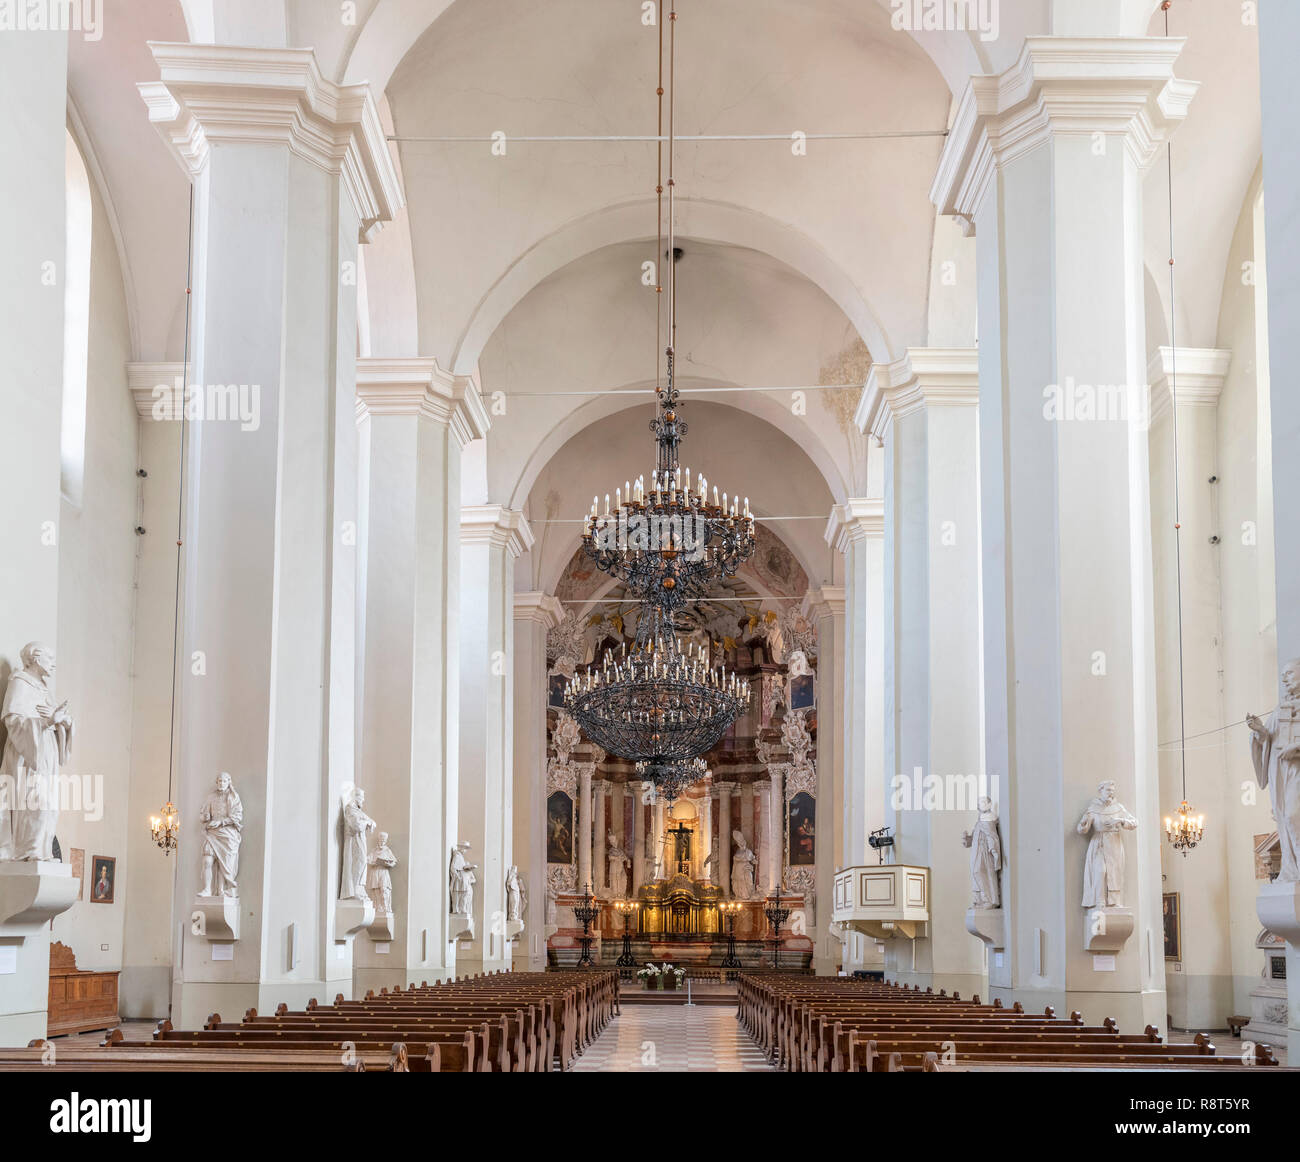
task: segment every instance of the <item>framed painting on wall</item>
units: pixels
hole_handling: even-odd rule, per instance
[[[547,803],[547,862],[555,864],[571,864],[573,860],[573,801],[567,793],[561,790],[556,790],[549,795]]]
[[[1162,912],[1164,947],[1164,959],[1171,961],[1181,961],[1181,934],[1180,895],[1176,892],[1167,892],[1162,894]]]
[[[91,902],[109,904],[114,903],[116,858],[94,855],[92,862],[92,884],[89,898]]]

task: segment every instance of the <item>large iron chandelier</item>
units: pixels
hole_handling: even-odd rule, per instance
[[[644,603],[634,644],[569,680],[564,705],[587,737],[611,754],[643,764],[660,787],[686,776],[678,768],[708,751],[750,703],[749,685],[723,665],[712,666],[706,649],[683,646],[677,635],[676,616],[715,581],[733,575],[754,550],[754,521],[747,501],[709,490],[707,479],[681,472],[678,450],[688,427],[682,420],[674,367],[676,258],[674,215],[674,129],[670,94],[668,145],[668,225],[670,266],[666,380],[657,386],[658,411],[650,426],[657,444],[657,458],[647,490],[644,476],[615,489],[612,508],[607,493],[603,513],[596,498],[584,524],[583,549],[600,570],[620,580]],[[663,253],[663,181],[661,148],[657,194],[660,205],[655,270]],[[660,137],[663,129],[663,57],[661,40],[659,85]],[[670,86],[673,91],[673,42],[669,42]],[[669,20],[670,37],[674,37],[676,11]],[[656,285],[658,303],[664,286]]]
[[[600,665],[593,664],[570,680],[566,688],[565,706],[587,737],[612,755],[648,764],[651,778],[671,764],[687,762],[707,752],[750,703],[750,686],[724,665],[711,666],[705,651],[691,643],[684,647],[675,634],[667,612],[652,605],[638,626],[638,637],[632,648],[608,652]]]

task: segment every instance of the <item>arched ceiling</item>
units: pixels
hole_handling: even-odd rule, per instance
[[[566,266],[535,287],[496,329],[480,361],[481,388],[495,412],[488,442],[487,495],[520,508],[549,461],[581,428],[633,408],[620,422],[632,426],[641,442],[631,467],[615,469],[622,478],[649,470],[653,445],[640,413],[647,410],[663,343],[656,341],[656,293],[640,281],[641,264],[654,250],[654,239],[608,246]],[[800,398],[789,391],[850,377],[855,385],[863,384],[870,365],[848,319],[817,286],[767,255],[750,249],[702,243],[686,237],[678,267],[677,383],[688,393],[715,389],[714,395],[688,395],[683,415],[692,425],[683,453],[685,462],[704,467],[701,455],[716,453],[698,439],[693,422],[697,402],[708,399],[742,409],[782,431],[820,479],[827,495],[841,501],[851,492],[855,462],[862,458],[852,423],[829,407],[833,393],[805,390]],[[843,366],[845,349],[863,355]],[[736,387],[782,389],[738,392]]]
[[[508,144],[511,136],[654,134],[657,30],[642,26],[623,6],[564,0],[529,6],[513,0],[479,0],[452,6],[413,44],[387,86],[406,179],[419,298],[420,339],[422,348],[463,371],[474,361],[488,331],[526,288],[586,250],[653,231],[656,147],[650,142]],[[943,139],[934,136],[883,140],[809,141],[806,156],[795,156],[788,141],[680,143],[675,170],[684,230],[750,246],[766,237],[845,309],[878,359],[924,341],[933,213],[926,196]],[[819,1],[793,7],[782,0],[712,0],[678,20],[676,126],[679,134],[943,130],[952,94],[916,41],[891,29],[887,10]],[[507,134],[507,155],[495,157],[487,143],[416,142],[419,137],[492,134]],[[716,210],[711,222],[695,231],[685,219],[707,207],[730,207],[732,221]],[[500,306],[492,296],[503,282],[511,283]],[[636,202],[640,212],[606,215]],[[510,279],[522,263],[526,276]]]
[[[830,556],[822,535],[833,498],[820,474],[788,434],[741,408],[692,399],[682,414],[691,427],[683,444],[682,461],[730,492],[748,496],[759,524],[766,524],[792,554],[805,575],[819,583],[826,575]],[[583,515],[589,511],[593,495],[601,496],[653,466],[651,437],[648,428],[655,406],[649,402],[585,426],[561,446],[537,475],[525,508],[535,539],[529,575],[516,581],[523,587],[553,592],[579,544]]]

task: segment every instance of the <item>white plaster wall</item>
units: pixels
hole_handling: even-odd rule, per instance
[[[1258,888],[1253,865],[1254,836],[1274,831],[1266,792],[1256,788],[1244,715],[1277,705],[1276,609],[1273,594],[1273,535],[1271,477],[1266,470],[1272,441],[1267,426],[1268,370],[1257,359],[1257,325],[1267,325],[1256,313],[1256,287],[1242,284],[1242,263],[1253,260],[1261,270],[1265,255],[1256,249],[1254,204],[1258,177],[1243,203],[1224,271],[1218,344],[1235,352],[1220,396],[1218,441],[1223,643],[1223,722],[1232,724],[1223,731],[1226,818],[1220,822],[1229,845],[1227,938],[1230,942],[1234,1012],[1249,1013],[1249,992],[1257,983],[1264,955],[1253,946],[1260,928],[1254,907]],[[1247,521],[1253,524],[1256,544],[1249,544]]]
[[[93,216],[84,484],[80,506],[62,500],[60,526],[57,695],[68,700],[77,724],[71,760],[63,772],[89,779],[100,808],[62,813],[56,830],[66,861],[73,846],[86,851],[84,898],[55,919],[52,937],[72,947],[82,968],[113,969],[121,968],[128,869],[129,792],[132,709],[131,691],[137,503],[135,410],[126,385],[126,363],[130,354],[130,334],[118,256],[100,192],[92,185]],[[116,900],[111,904],[91,903],[89,878],[94,854],[116,857]]]

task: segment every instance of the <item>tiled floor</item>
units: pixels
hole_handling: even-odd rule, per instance
[[[638,1005],[624,1004],[621,1016],[615,1017],[574,1066],[574,1072],[672,1072],[691,1071],[714,1072],[773,1071],[766,1058],[740,1026],[732,1006]]]

